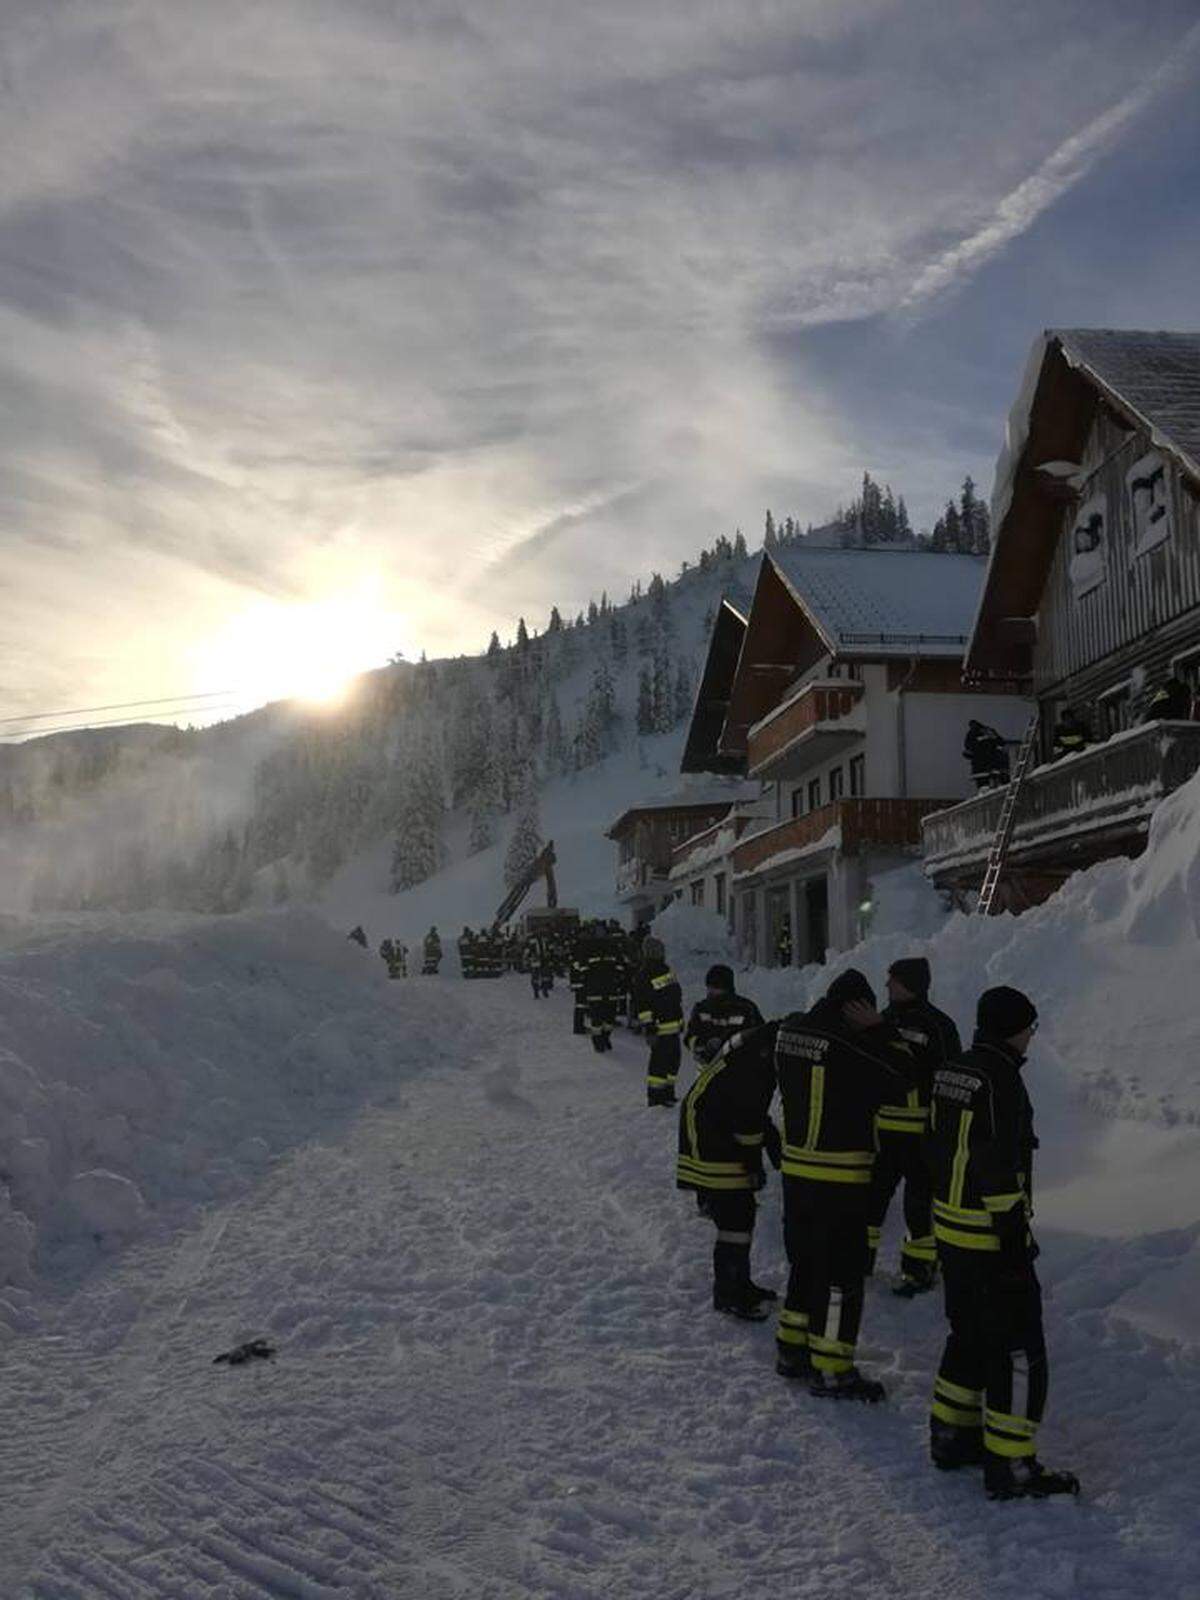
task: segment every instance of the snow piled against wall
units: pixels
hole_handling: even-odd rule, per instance
[[[407,1064],[427,1059],[436,1046],[436,1012],[431,1000],[411,985],[387,985],[381,963],[309,914],[291,912],[211,919],[173,916],[6,919],[0,926],[0,1284],[25,1284],[50,1261],[67,1266],[134,1240],[155,1217],[236,1189],[260,1173],[272,1155],[322,1128],[391,1084]]]

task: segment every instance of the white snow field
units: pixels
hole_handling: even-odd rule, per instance
[[[674,1116],[644,1107],[642,1044],[624,1034],[604,1060],[571,1035],[567,994],[536,1005],[522,980],[467,984],[454,975],[388,984],[380,961],[310,914],[9,919],[0,928],[0,1279],[4,1428],[0,1438],[0,1595],[5,1600],[256,1600],[419,1597],[713,1600],[756,1592],[863,1600],[1196,1597],[1200,1590],[1200,1102],[1195,985],[1200,914],[1200,780],[1160,808],[1148,855],[1084,874],[1044,908],[1019,919],[922,918],[904,882],[883,895],[879,936],[850,956],[878,982],[895,953],[929,950],[939,999],[965,1023],[979,988],[1006,979],[1033,993],[1044,1016],[1027,1071],[1042,1139],[1035,1193],[1051,1358],[1051,1403],[1041,1453],[1082,1475],[1079,1503],[989,1505],[974,1476],[936,1474],[925,1459],[926,1403],[944,1328],[936,1297],[899,1303],[882,1280],[870,1292],[860,1359],[889,1385],[889,1403],[876,1409],[824,1406],[774,1376],[771,1326],[733,1324],[707,1309],[711,1232],[673,1185]],[[724,936],[708,917],[677,907],[660,920],[691,997]],[[769,1011],[804,1002],[837,968],[743,976]],[[775,1179],[760,1218],[755,1275],[783,1281]],[[278,1345],[272,1362],[214,1367],[216,1353],[258,1335]]]

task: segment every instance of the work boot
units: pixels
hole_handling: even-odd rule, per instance
[[[1078,1495],[1080,1491],[1079,1479],[1072,1472],[1047,1470],[1035,1457],[1007,1458],[987,1454],[985,1462],[985,1489],[989,1499],[1004,1500],[1029,1497],[1040,1498],[1064,1494]]]
[[[755,1284],[751,1279],[746,1286],[748,1292],[756,1299],[762,1302],[775,1302],[779,1299],[777,1292],[772,1289]]]
[[[873,1404],[885,1399],[886,1393],[883,1385],[878,1381],[865,1378],[855,1367],[846,1372],[832,1375],[814,1371],[808,1390],[815,1397],[842,1400],[856,1400]]]
[[[926,1268],[907,1263],[902,1269],[902,1278],[893,1288],[893,1294],[901,1298],[910,1299],[933,1290],[936,1286],[936,1268],[932,1265]]]
[[[647,1102],[649,1106],[672,1106],[677,1103],[674,1091],[670,1086],[658,1086],[647,1089]]]
[[[770,1314],[763,1303],[751,1294],[748,1285],[734,1284],[713,1284],[713,1310],[744,1320],[758,1322],[766,1320]]]
[[[955,1470],[960,1468],[984,1465],[985,1459],[982,1430],[977,1428],[958,1427],[933,1418],[930,1431],[930,1453],[933,1464],[940,1470]]]
[[[596,1053],[604,1053],[605,1048],[603,1035],[595,1033],[592,1037],[592,1042],[593,1048]]]
[[[813,1376],[811,1360],[806,1348],[799,1347],[786,1355],[778,1348],[775,1369],[777,1374],[792,1381],[801,1381],[807,1384],[811,1383]]]

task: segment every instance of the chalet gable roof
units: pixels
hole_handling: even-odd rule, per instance
[[[686,738],[680,770],[685,773],[739,773],[743,765],[741,758],[720,753],[719,744],[747,625],[746,617],[726,599],[722,599],[710,635],[708,650]]]
[[[1016,669],[1017,658],[1000,637],[1004,619],[1033,616],[1039,606],[1062,524],[1061,506],[1037,468],[1049,460],[1078,461],[1098,406],[1105,403],[1133,428],[1140,428],[1189,475],[1200,483],[1200,333],[1050,328],[1034,342],[1007,424],[992,495],[993,548],[968,650],[967,669]]]

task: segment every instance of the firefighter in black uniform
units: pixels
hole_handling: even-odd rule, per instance
[[[574,999],[573,1014],[573,1034],[581,1036],[587,1034],[586,1013],[584,1002],[584,985],[586,970],[582,954],[585,941],[588,936],[586,928],[582,927],[576,931],[570,952],[568,976]]]
[[[877,1110],[884,1101],[901,1099],[916,1074],[912,1054],[894,1026],[878,1015],[873,990],[861,973],[849,969],[831,984],[826,996],[807,1013],[795,1013],[776,1025],[774,1050],[784,1121],[783,1161],[785,1244],[791,1271],[777,1334],[777,1369],[784,1377],[806,1379],[814,1396],[875,1402],[884,1399],[883,1385],[861,1375],[854,1364],[868,1260],[867,1225]]]
[[[776,947],[776,964],[780,967],[790,967],[792,963],[792,946],[791,923],[789,916],[784,915],[781,922]]]
[[[901,1280],[894,1292],[906,1298],[934,1288],[936,1273],[936,1249],[932,1224],[932,1187],[924,1144],[933,1076],[937,1069],[961,1053],[961,1041],[955,1022],[928,1000],[931,978],[928,960],[917,957],[895,961],[887,974],[889,1003],[882,1016],[895,1025],[914,1055],[918,1076],[902,1102],[883,1104],[876,1119],[876,1151],[868,1216],[869,1271],[873,1271],[887,1209],[899,1183],[903,1180],[906,1233],[900,1256]]]
[[[684,1025],[681,987],[666,961],[664,945],[657,937],[647,936],[642,943],[642,960],[635,978],[634,999],[637,1019],[651,1039],[647,1073],[647,1103],[651,1106],[668,1106],[676,1104],[675,1086],[681,1060],[681,1037]]]
[[[1052,748],[1052,759],[1057,760],[1082,750],[1091,742],[1090,732],[1087,725],[1079,713],[1067,706],[1062,712],[1055,727]]]
[[[615,1025],[620,995],[621,976],[619,950],[608,929],[598,924],[581,946],[581,961],[583,968],[582,996],[585,1015],[585,1026],[597,1053],[605,1053],[612,1050],[611,1034]]]
[[[935,1075],[928,1145],[934,1177],[934,1222],[944,1279],[949,1333],[935,1383],[931,1419],[931,1451],[934,1464],[945,1469],[983,1463],[987,1495],[999,1499],[1078,1492],[1078,1481],[1072,1473],[1047,1471],[1036,1458],[1036,1436],[1048,1393],[1040,1288],[1033,1264],[1038,1251],[1030,1231],[1034,1137],[1032,1107],[1020,1073],[1037,1024],[1036,1008],[1021,991],[1003,987],[988,990],[979,999],[974,1044],[960,1059],[941,1068]]]
[[[1147,723],[1159,720],[1192,721],[1193,705],[1192,691],[1182,679],[1172,674],[1162,681],[1148,698],[1142,720]]]
[[[406,951],[401,941],[385,938],[381,943],[379,952],[386,965],[389,979],[398,979],[404,976],[405,955]]]
[[[423,946],[423,962],[422,971],[423,975],[436,975],[439,970],[442,957],[442,947],[437,928],[433,925],[425,938]]]
[[[680,1107],[679,1146],[676,1173],[677,1187],[695,1192],[699,1211],[713,1222],[717,1231],[713,1254],[713,1309],[747,1320],[764,1321],[776,1293],[752,1282],[750,1257],[757,1206],[754,1194],[765,1184],[762,1157],[769,1107],[775,1091],[772,1030],[759,1025],[742,1034],[706,1034],[707,1046],[697,1041],[701,1050],[710,1050]],[[749,1002],[739,1002],[748,1013],[758,1014]],[[731,973],[728,999],[734,999]]]
[[[736,994],[733,970],[725,965],[715,965],[705,974],[706,997],[694,1004],[683,1033],[683,1043],[702,1068],[712,1061],[727,1042],[734,1036],[763,1026],[763,1017],[754,1002]]]
[[[973,719],[969,721],[963,747],[963,756],[969,763],[978,791],[1009,783],[1010,767],[1005,738],[994,728]]]
[[[554,980],[553,960],[550,949],[548,935],[535,933],[527,941],[525,947],[525,961],[535,999],[548,997],[553,990]]]

